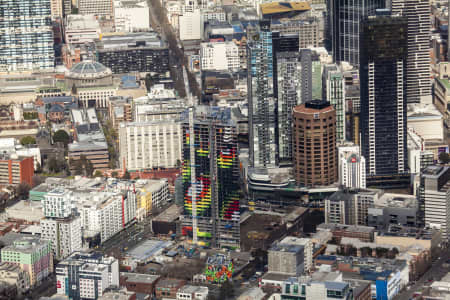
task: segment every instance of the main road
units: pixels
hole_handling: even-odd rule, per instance
[[[436,280],[440,280],[444,276],[446,275],[449,270],[448,267],[444,267],[443,265],[450,257],[450,249],[447,248],[440,253],[441,256],[433,263],[431,268],[416,282],[408,289],[397,295],[393,300],[408,300],[413,298],[413,294],[421,291],[426,283]]]

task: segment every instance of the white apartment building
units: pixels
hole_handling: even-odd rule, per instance
[[[116,0],[114,2],[114,14],[115,28],[116,32],[131,32],[148,30],[150,28],[149,9],[147,1],[143,0],[128,1]]]
[[[40,224],[41,228],[41,239],[47,240],[51,241],[53,253],[57,259],[63,259],[67,257],[75,251],[78,251],[82,249],[82,226],[80,217],[70,217],[72,218],[60,219],[52,219],[46,218],[42,219]]]
[[[350,143],[338,146],[338,154],[339,176],[339,181],[341,185],[350,188],[366,188],[366,165],[365,158],[360,155],[360,150],[359,146]]]
[[[180,124],[173,121],[154,121],[156,122],[134,123],[121,123],[119,129],[119,144],[121,168],[132,170],[137,170],[159,168],[175,168],[181,161],[181,145],[183,138]]]
[[[303,246],[304,248],[304,270],[307,272],[311,271],[313,266],[313,244],[310,238],[300,238],[289,236],[283,239],[280,243],[281,244],[287,244]]]
[[[203,32],[202,31],[203,24],[201,20],[201,14],[199,10],[195,10],[192,12],[184,12],[183,15],[179,16],[179,36],[181,41],[188,40],[198,40],[202,39]]]
[[[118,193],[104,192],[93,192],[89,193],[83,193],[79,195],[79,199],[77,205],[78,210],[82,219],[82,229],[83,227],[85,237],[92,237],[100,232],[101,242],[103,242],[107,240],[115,234],[123,229],[125,225],[124,222],[125,221],[123,212],[126,210],[125,206],[122,210],[123,199],[122,195]]]
[[[43,212],[45,217],[56,218],[66,218],[71,216],[72,212],[72,192],[66,190],[62,188],[56,188],[50,192],[45,195],[43,201],[42,200]]]
[[[101,33],[100,25],[98,21],[94,15],[83,15],[68,15],[66,19],[65,28],[65,37],[66,43],[74,45],[79,44],[79,45],[92,42],[96,39],[98,39]]]
[[[53,20],[60,18],[61,20],[63,17],[64,12],[63,7],[63,1],[61,0],[52,0],[50,1],[51,15]]]
[[[226,70],[235,71],[239,70],[240,66],[239,48],[234,42],[229,41],[229,42],[206,43],[202,43],[200,51],[201,69],[204,70]]]
[[[421,187],[423,194],[421,201],[424,205],[425,217],[425,225],[430,227],[439,229],[443,240],[448,241],[450,236],[450,167],[446,166],[428,166],[422,173],[423,184]]]
[[[97,299],[102,296],[105,290],[110,287],[119,287],[119,265],[118,260],[113,257],[104,257],[97,253],[89,253],[75,252],[69,257],[62,261],[56,266],[57,294],[66,296],[71,299]],[[71,284],[74,282],[79,282],[79,284]]]

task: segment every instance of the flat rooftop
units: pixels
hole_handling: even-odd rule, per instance
[[[135,283],[143,283],[152,284],[161,277],[158,275],[154,275],[137,273],[133,273],[121,272],[120,275],[122,277],[126,277],[127,279],[127,281]]]
[[[147,240],[142,242],[132,249],[128,251],[127,250],[127,255],[139,261],[145,261],[152,257],[153,256],[159,254],[163,250],[171,246],[172,242],[165,241],[159,240]]]

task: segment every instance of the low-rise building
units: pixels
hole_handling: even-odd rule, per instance
[[[352,237],[357,238],[364,242],[373,242],[374,236],[375,228],[366,226],[356,225],[329,224],[323,223],[317,226],[317,230],[323,231],[329,231],[333,234],[333,238],[339,243],[342,237]]]
[[[77,14],[73,15],[68,15],[65,21],[65,40],[67,44],[77,45],[81,45],[87,43],[93,42],[97,38],[100,36],[101,32],[100,25],[97,19],[94,15],[86,15]]]
[[[206,300],[208,295],[208,287],[202,286],[185,285],[180,288],[176,294],[176,299],[179,300]]]
[[[176,299],[177,292],[186,284],[185,280],[176,279],[172,278],[163,278],[157,281],[155,288],[155,294],[158,299],[162,299],[166,298],[171,299]]]
[[[2,261],[0,264],[0,286],[5,287],[9,287],[9,286],[13,287],[13,294],[7,293],[5,295],[3,291],[0,291],[0,297],[4,296],[10,296],[9,300],[10,299],[14,299],[15,296],[20,297],[26,292],[30,289],[31,284],[30,283],[29,273],[24,270],[21,266],[16,263],[6,262]]]
[[[1,250],[1,262],[9,262],[18,264],[28,275],[29,284],[32,286],[38,285],[52,273],[53,273],[53,258],[50,241],[33,237],[26,236],[16,240],[12,245],[6,247]]]
[[[153,295],[155,290],[155,285],[160,278],[160,275],[154,275],[135,273],[130,273],[120,272],[120,286],[124,286],[127,290],[142,294]]]
[[[130,32],[147,30],[152,27],[150,25],[149,9],[147,1],[140,0],[128,1],[120,0],[118,1],[114,1],[114,12],[115,30],[118,32]]]

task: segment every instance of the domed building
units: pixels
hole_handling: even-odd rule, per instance
[[[113,84],[112,73],[111,69],[107,68],[102,64],[98,62],[87,60],[76,64],[65,74],[66,82],[67,86],[70,88],[74,86],[78,88],[79,87],[88,87],[109,86]]]

